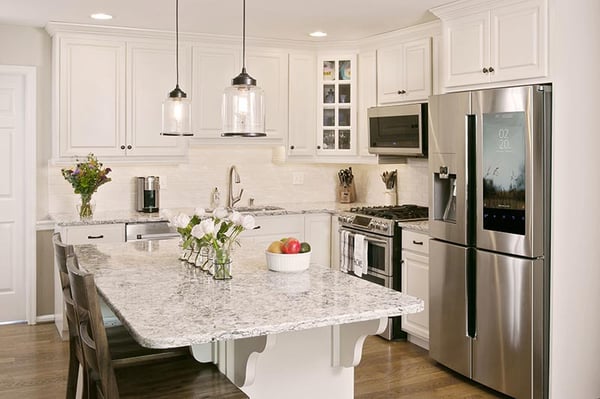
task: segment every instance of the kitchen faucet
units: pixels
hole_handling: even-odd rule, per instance
[[[240,201],[243,193],[243,187],[240,191],[238,196],[234,198],[233,191],[233,185],[236,183],[240,183],[241,181],[235,165],[231,165],[229,173],[229,181],[228,194],[229,192],[228,201],[228,207],[233,208],[236,203]]]

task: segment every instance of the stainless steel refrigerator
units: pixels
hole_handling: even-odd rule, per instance
[[[445,94],[429,97],[430,236],[430,356],[440,363],[484,385],[516,398],[547,398],[548,373],[549,288],[551,113],[551,85],[534,85]]]

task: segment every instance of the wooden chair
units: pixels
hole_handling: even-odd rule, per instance
[[[67,322],[69,334],[69,362],[66,395],[66,399],[74,399],[76,395],[79,371],[79,366],[86,368],[79,336],[79,331],[76,312],[73,301],[67,267],[67,259],[71,259],[74,268],[79,268],[72,246],[63,243],[60,238],[60,234],[54,233],[53,240],[55,259],[59,273],[65,307],[65,315]],[[113,320],[109,320],[106,327],[107,338],[111,345],[111,357],[114,361],[115,367],[124,367],[134,364],[159,360],[166,358],[178,356],[184,356],[190,351],[186,348],[167,350],[152,350],[139,345],[122,325],[115,324]],[[86,373],[83,373],[82,385],[83,393],[87,391],[88,378]]]
[[[151,398],[248,398],[245,394],[241,391],[220,372],[213,363],[203,364],[196,361],[190,356],[174,358],[117,369],[111,357],[109,344],[105,328],[103,324],[93,275],[74,267],[71,256],[67,261],[70,282],[78,320],[81,343],[88,373],[90,377],[89,388],[90,398],[114,399],[122,397]]]

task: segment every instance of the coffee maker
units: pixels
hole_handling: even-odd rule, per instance
[[[136,177],[136,209],[138,212],[153,213],[159,211],[159,193],[160,185],[158,176],[149,176],[145,177]]]

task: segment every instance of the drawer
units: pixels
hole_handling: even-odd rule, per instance
[[[424,254],[428,256],[429,252],[429,236],[426,234],[416,232],[408,230],[402,230],[402,246],[403,250],[408,250]]]
[[[100,224],[98,225],[72,226],[65,227],[63,231],[65,239],[64,238],[65,243],[73,245],[83,244],[106,243],[125,242],[125,224]]]

